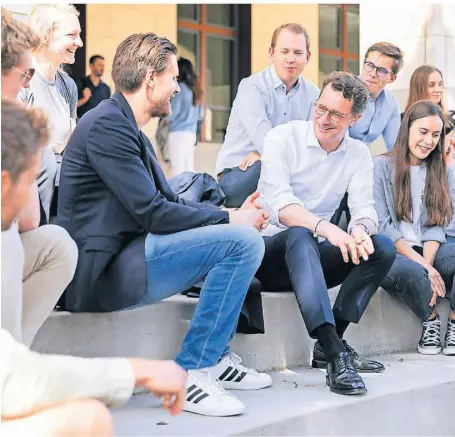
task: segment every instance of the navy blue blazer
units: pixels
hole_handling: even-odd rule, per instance
[[[57,223],[67,230],[79,248],[79,257],[75,275],[60,301],[61,307],[74,312],[98,312],[119,310],[139,303],[146,290],[145,240],[147,233],[160,234],[169,234],[209,225],[229,223],[228,213],[213,206],[179,199],[171,189],[159,164],[150,141],[139,129],[130,106],[122,94],[117,92],[109,99],[105,100],[82,117],[75,129],[66,148],[62,164],[59,190]]]

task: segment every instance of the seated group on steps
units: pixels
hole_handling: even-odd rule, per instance
[[[80,27],[76,10],[70,5],[39,5],[29,20],[41,33],[48,22],[57,23],[52,41],[2,11],[2,352],[2,418],[12,436],[25,426],[63,433],[68,428],[82,435],[111,434],[111,415],[103,405],[116,406],[129,399],[135,386],[145,387],[162,398],[164,407],[174,415],[183,410],[209,416],[230,416],[244,413],[246,406],[230,390],[258,390],[272,386],[271,375],[245,367],[228,345],[236,333],[241,308],[254,277],[270,292],[293,291],[309,336],[315,340],[312,367],[326,369],[326,384],[333,394],[360,395],[368,392],[360,373],[385,371],[383,364],[360,356],[343,337],[348,327],[359,321],[379,286],[402,299],[423,324],[418,352],[455,356],[455,179],[449,161],[454,145],[452,124],[441,103],[427,95],[409,105],[401,122],[397,101],[384,87],[395,80],[404,60],[400,48],[381,41],[368,49],[360,78],[346,71],[327,74],[320,90],[300,75],[310,58],[308,33],[299,23],[284,24],[275,30],[270,44],[271,66],[241,81],[217,163],[218,181],[227,198],[224,207],[184,199],[173,192],[160,166],[152,144],[141,129],[154,117],[169,117],[172,97],[179,92],[177,47],[167,39],[151,33],[132,34],[118,45],[111,70],[116,93],[85,114],[78,122],[67,142],[60,171],[57,224],[38,226],[39,202],[36,180],[40,170],[40,158],[52,135],[52,123],[43,108],[26,108],[14,100],[22,87],[34,94],[34,71],[43,68],[37,61],[54,49],[54,64],[69,63],[68,54],[80,47]],[[110,312],[151,305],[202,283],[199,300],[179,353],[172,362],[130,358],[94,359],[36,354],[27,348],[55,305],[70,312]],[[448,298],[451,308],[445,338],[441,338],[441,321],[435,308],[438,298]],[[373,159],[368,145],[382,134],[390,151]],[[52,48],[60,35],[72,31],[76,36],[71,43]],[[430,69],[424,81],[442,82],[442,73]],[[342,286],[332,307],[327,289]],[[349,218],[346,231],[338,225],[342,214]]]

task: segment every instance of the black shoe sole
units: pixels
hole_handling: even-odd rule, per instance
[[[311,364],[312,368],[325,369],[327,369],[327,362],[313,359]],[[378,369],[376,370],[371,370],[355,368],[355,370],[359,373],[381,373],[385,371],[385,368]]]
[[[367,389],[365,388],[355,389],[345,390],[341,390],[333,388],[329,386],[331,392],[341,395],[362,395],[367,393]]]

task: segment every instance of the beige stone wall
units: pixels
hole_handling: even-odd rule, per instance
[[[251,61],[251,69],[253,73],[259,71],[269,64],[269,56],[268,51],[271,39],[274,29],[282,24],[290,22],[296,22],[302,24],[307,30],[310,36],[312,57],[304,72],[304,76],[316,83],[318,82],[318,57],[319,9],[317,4],[252,4],[251,9],[251,32],[252,36]]]
[[[455,109],[455,25],[455,4],[432,4],[416,3],[411,7],[408,3],[381,4],[365,3],[360,6],[360,34],[361,44],[360,49],[361,57],[370,45],[378,41],[387,41],[398,45],[404,52],[404,66],[394,83],[389,86],[399,103],[403,110],[408,95],[410,78],[415,69],[423,64],[430,64],[439,68],[443,73],[445,81],[447,106],[451,109]],[[371,145],[374,154],[385,150],[384,142],[380,139]]]
[[[161,36],[165,36],[175,43],[177,38],[177,8],[175,4],[125,4],[87,4],[87,11],[86,35],[87,47],[87,63],[90,56],[94,54],[100,54],[105,57],[106,63],[105,74],[103,79],[114,90],[111,75],[112,62],[118,44],[129,35],[133,33],[153,32]],[[153,139],[156,128],[157,121],[153,120],[145,127],[144,132]]]

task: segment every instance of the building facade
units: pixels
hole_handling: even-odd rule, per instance
[[[239,81],[250,74],[259,71],[269,63],[268,51],[273,30],[285,22],[300,22],[307,30],[311,40],[311,59],[304,72],[305,77],[320,85],[325,74],[339,69],[358,73],[365,51],[372,43],[383,40],[397,44],[405,51],[405,67],[391,88],[403,108],[408,92],[410,75],[420,65],[426,63],[433,64],[442,70],[447,88],[447,107],[455,110],[455,25],[455,4],[416,4],[410,10],[409,5],[391,4],[374,5],[369,2],[358,5],[290,4],[99,4],[74,5],[80,10],[85,50],[76,55],[76,66],[72,69],[80,74],[87,68],[89,56],[100,53],[106,60],[105,82],[113,88],[110,75],[112,62],[117,46],[128,34],[151,31],[161,36],[165,36],[177,44],[180,55],[190,59],[196,67],[202,83],[205,114],[202,136],[203,142],[198,148],[196,158],[198,170],[212,172],[216,155],[224,136],[230,109]],[[16,13],[19,18],[24,19],[33,5],[11,5],[6,7]],[[152,122],[145,130],[153,138],[157,122]],[[384,150],[380,139],[374,146],[375,153]]]

